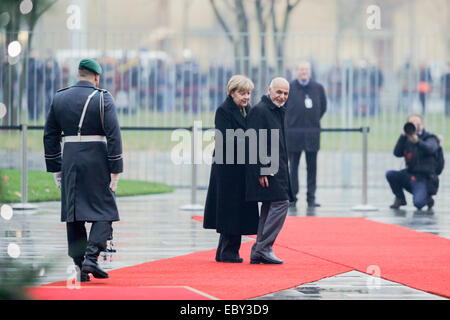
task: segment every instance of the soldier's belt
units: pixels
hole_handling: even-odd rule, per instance
[[[70,142],[107,142],[106,137],[107,136],[97,135],[82,135],[78,136],[67,136],[63,137],[62,141],[63,143]]]

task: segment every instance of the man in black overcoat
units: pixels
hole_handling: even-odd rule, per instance
[[[289,205],[289,201],[293,200],[293,195],[291,190],[288,166],[288,157],[285,127],[285,109],[284,105],[289,95],[289,82],[283,78],[274,78],[269,86],[268,95],[264,95],[259,103],[251,109],[247,118],[248,130],[254,130],[257,137],[257,148],[253,149],[258,154],[257,159],[253,164],[252,161],[252,146],[249,151],[250,155],[246,173],[246,200],[262,202],[258,227],[257,239],[252,248],[251,259],[252,264],[264,263],[271,264],[280,264],[284,262],[273,254],[272,247],[285,221]]]
[[[289,205],[295,207],[299,190],[299,180],[298,173],[300,160],[303,150],[306,156],[307,174],[307,201],[308,207],[315,207],[320,206],[315,200],[317,169],[317,155],[320,148],[320,121],[327,109],[327,101],[325,91],[323,86],[311,79],[311,68],[309,62],[303,61],[297,66],[297,78],[290,82],[290,92],[289,97],[286,103],[286,114],[287,136],[289,155],[290,175],[293,191],[295,198]]]
[[[115,198],[119,173],[123,172],[122,144],[121,135],[113,98],[106,90],[98,89],[99,79],[102,69],[96,61],[91,59],[84,59],[79,63],[78,80],[76,85],[59,90],[54,97],[46,120],[43,138],[47,171],[53,173],[57,186],[61,188],[61,221],[66,222],[68,243],[68,254],[81,271],[81,281],[89,281],[89,273],[98,278],[107,278],[108,274],[97,264],[98,254],[106,249],[106,243],[112,232],[112,222],[120,220]],[[85,227],[86,222],[92,223],[88,239]]]

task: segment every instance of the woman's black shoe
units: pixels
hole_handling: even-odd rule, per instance
[[[224,258],[226,259],[216,257],[216,261],[218,262],[231,263],[242,263],[243,261],[243,259],[241,258],[229,259],[231,258]]]

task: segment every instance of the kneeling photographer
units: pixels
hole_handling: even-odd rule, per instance
[[[395,196],[395,201],[389,208],[396,209],[407,204],[403,190],[410,192],[413,197],[413,203],[416,208],[421,210],[426,204],[430,210],[434,204],[434,199],[431,197],[436,194],[438,189],[439,183],[438,175],[439,167],[438,151],[440,147],[440,142],[437,136],[428,132],[424,129],[423,118],[419,115],[414,114],[409,116],[407,122],[404,126],[404,131],[399,138],[394,149],[394,156],[405,158],[406,169],[397,171],[393,170],[387,172],[386,177]]]

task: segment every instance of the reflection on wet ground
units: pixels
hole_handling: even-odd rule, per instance
[[[276,299],[291,300],[348,300],[355,299],[359,300],[364,299],[375,300],[379,299],[384,300],[395,299],[410,300],[414,299],[427,300],[444,299],[444,298],[411,288],[405,286],[397,283],[374,277],[370,275],[356,271],[352,271],[310,283],[286,290],[256,298],[256,300]]]
[[[114,239],[109,248],[116,251],[103,253],[99,261],[104,269],[110,270],[145,262],[216,248],[219,235],[213,230],[204,230],[201,223],[190,218],[194,214],[202,216],[203,212],[181,211],[180,207],[190,203],[190,189],[181,189],[169,194],[121,198],[118,199],[121,221],[114,224]],[[22,212],[16,211],[10,220],[0,218],[0,257],[8,256],[8,244],[16,244],[21,248],[17,262],[38,265],[51,263],[51,267],[41,271],[40,284],[48,283],[67,279],[73,275],[72,262],[67,253],[66,232],[64,223],[60,223],[59,202],[38,203],[38,210],[33,212]],[[389,206],[393,199],[389,191],[382,189],[369,189],[369,202],[379,211],[361,212],[351,210],[353,206],[360,204],[361,191],[357,189],[320,189],[317,193],[317,200],[322,204],[319,208],[308,210],[301,200],[295,210],[290,209],[289,216],[341,217],[364,217],[375,221],[399,225],[419,231],[430,233],[450,239],[450,200],[445,200],[445,191],[437,197],[434,211],[416,211],[414,207],[408,205],[401,210],[390,210]],[[258,299],[442,299],[441,297],[355,271],[346,273],[257,298]],[[198,191],[199,203],[203,203],[206,196],[206,190]],[[244,242],[252,239],[244,237]]]

